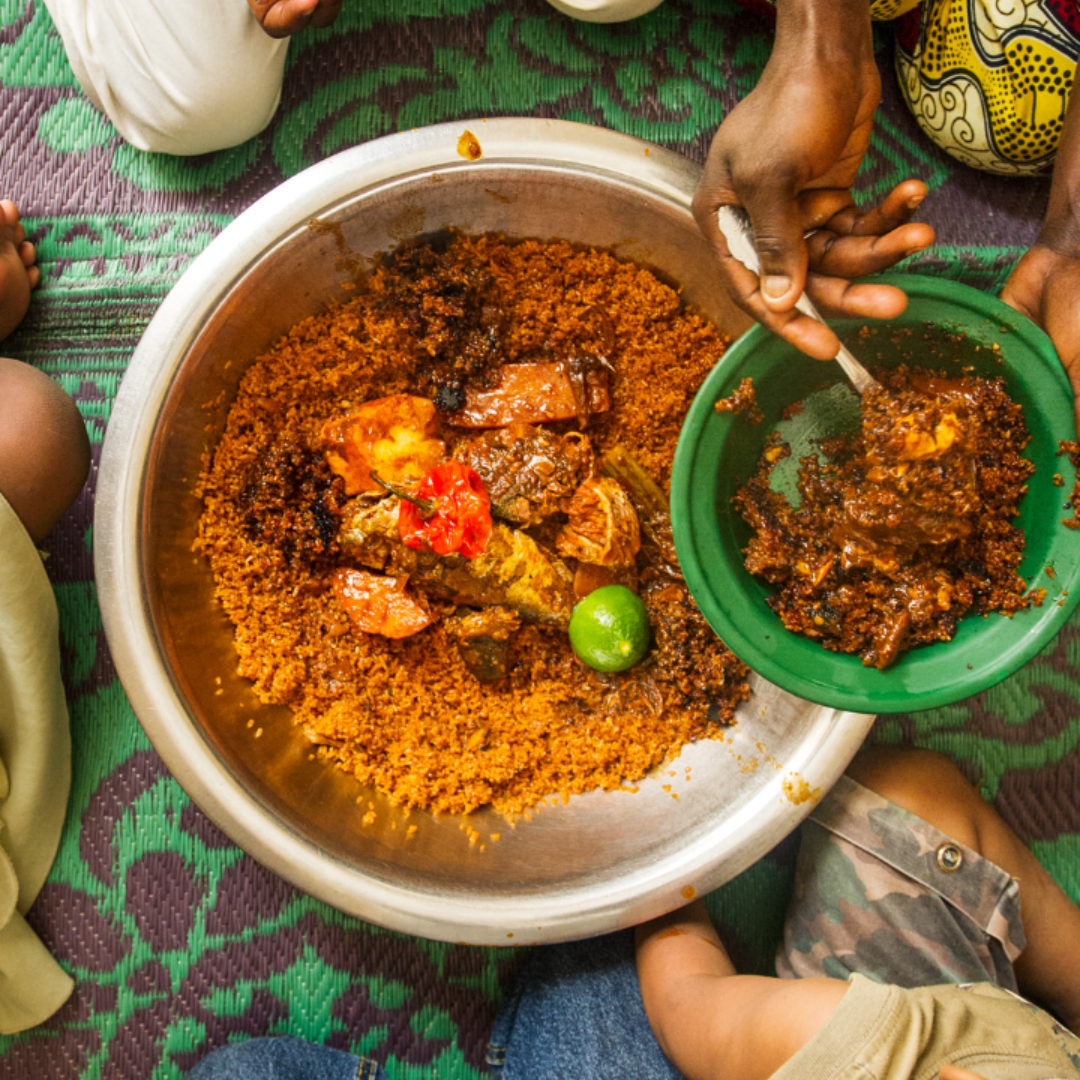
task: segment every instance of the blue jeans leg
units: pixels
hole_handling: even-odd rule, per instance
[[[504,1080],[682,1080],[682,1076],[664,1055],[654,1037],[644,1011],[635,967],[633,932],[628,930],[585,941],[535,948],[514,979],[494,1024],[488,1050],[488,1064]]]
[[[386,1080],[384,1071],[372,1060],[319,1045],[291,1036],[279,1036],[253,1039],[220,1047],[201,1060],[188,1074],[187,1080]]]

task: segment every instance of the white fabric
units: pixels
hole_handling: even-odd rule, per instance
[[[547,0],[559,11],[574,18],[584,21],[603,23],[627,21],[645,14],[658,7],[664,0]]]
[[[288,39],[272,40],[257,23],[245,0],[45,0],[79,84],[93,103],[107,115],[124,139],[139,149],[179,155],[195,155],[234,146],[257,134],[269,123],[278,105]]]
[[[67,710],[61,678],[57,607],[38,551],[11,506],[0,495],[0,763],[0,844],[0,1034],[11,1034],[43,1022],[69,997],[74,985],[23,919],[44,883],[56,853],[65,816],[70,782],[71,752]]]

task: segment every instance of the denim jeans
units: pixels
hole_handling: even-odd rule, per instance
[[[204,1058],[188,1073],[187,1080],[386,1080],[386,1074],[374,1061],[290,1036],[251,1039],[221,1047]]]
[[[488,1051],[488,1064],[501,1080],[680,1080],[682,1076],[666,1058],[653,1035],[645,1013],[636,972],[633,930],[625,930],[598,938],[560,945],[536,947],[517,973],[494,1024]]]
[[[488,1050],[488,1065],[503,1080],[681,1080],[681,1074],[668,1062],[652,1034],[643,1007],[634,960],[633,932],[628,930],[592,940],[535,948],[516,974],[494,1024]],[[371,1060],[289,1037],[259,1038],[225,1046],[207,1056],[188,1075],[188,1080],[387,1080],[384,1071]]]

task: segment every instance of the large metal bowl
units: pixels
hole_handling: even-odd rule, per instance
[[[445,227],[519,237],[561,238],[611,249],[682,285],[685,299],[732,332],[746,325],[728,304],[688,208],[700,169],[679,156],[629,137],[583,125],[528,118],[446,124],[388,137],[339,154],[289,180],[241,215],[197,258],[162,305],[136,351],[115,402],[102,457],[95,522],[96,576],[106,632],[123,685],[150,740],[189,795],[238,845],[295,885],[346,912],[395,929],[446,940],[488,945],[561,940],[605,932],[661,913],[734,877],[793,829],[851,759],[873,718],[806,703],[759,679],[728,738],[696,744],[629,793],[595,793],[542,809],[514,826],[485,811],[469,817],[485,849],[453,818],[412,814],[413,837],[383,797],[365,790],[359,806],[356,782],[314,760],[285,709],[263,707],[237,674],[231,628],[215,602],[207,563],[191,550],[200,504],[192,492],[204,451],[215,443],[243,370],[297,321],[318,311],[351,275],[350,259],[371,256],[404,238]],[[472,162],[458,154],[458,139],[467,128],[477,136],[483,156]],[[362,825],[369,798],[377,811],[373,825]]]

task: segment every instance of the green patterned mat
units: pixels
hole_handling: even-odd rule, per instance
[[[652,15],[625,26],[593,26],[569,22],[540,0],[507,5],[488,0],[348,0],[335,28],[299,35],[291,49],[281,109],[266,132],[239,148],[189,161],[133,151],[82,98],[40,0],[0,0],[0,195],[16,199],[38,244],[45,277],[27,322],[2,348],[56,377],[80,404],[98,453],[119,379],[144,327],[186,265],[237,213],[286,177],[340,149],[403,128],[484,115],[541,115],[605,125],[656,141],[702,161],[716,123],[753,84],[768,53],[770,27],[724,0],[669,0]],[[209,1049],[230,1039],[284,1031],[379,1057],[395,1080],[462,1080],[484,1074],[482,1046],[514,953],[412,939],[350,919],[289,887],[246,857],[199,813],[154,755],[123,694],[103,639],[92,574],[93,476],[86,492],[49,540],[74,738],[74,786],[61,854],[30,919],[77,982],[75,997],[46,1026],[0,1042],[0,1080],[38,1076],[56,1080],[175,1080]],[[955,756],[1074,897],[1080,899],[1080,681],[1075,620],[1054,645],[1001,687],[945,710],[879,720],[874,738],[932,746]],[[926,144],[907,116],[886,73],[886,96],[859,188],[871,198],[905,175],[921,175],[933,190],[923,216],[938,228],[940,245],[914,268],[995,291],[1037,230],[1046,184],[982,177],[953,165]],[[709,899],[729,930],[736,957],[760,970],[767,968],[790,884],[790,843]],[[881,33],[882,65],[889,67],[888,31]]]

